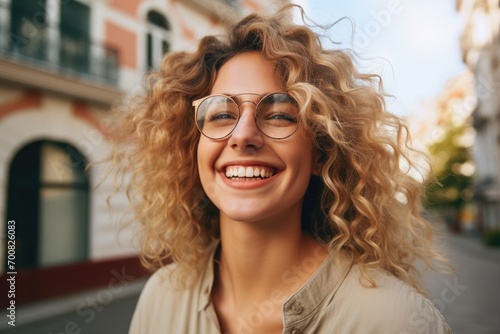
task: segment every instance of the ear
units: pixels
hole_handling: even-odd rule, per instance
[[[318,176],[320,177],[322,174],[322,170],[324,166],[324,163],[322,162],[321,155],[318,149],[316,148],[314,148],[312,154],[312,168],[311,170],[313,175]]]

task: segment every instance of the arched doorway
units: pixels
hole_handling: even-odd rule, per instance
[[[10,165],[9,172],[7,206],[7,217],[16,222],[16,266],[17,270],[42,268],[73,263],[87,259],[88,247],[89,180],[85,171],[86,159],[71,145],[61,142],[41,140],[25,145],[16,153]]]

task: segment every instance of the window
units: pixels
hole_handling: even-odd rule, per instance
[[[89,184],[85,169],[86,162],[83,156],[72,146],[60,142],[46,141],[38,141],[25,146],[15,155],[10,166],[8,192],[7,217],[16,221],[16,267],[20,269],[45,267],[66,264],[81,261],[87,259]]]
[[[46,19],[45,14],[46,0],[25,0],[21,1],[11,1],[10,36],[10,48],[13,53],[37,59],[43,60],[47,57],[44,48],[44,41],[46,33]]]
[[[146,44],[147,52],[146,65],[148,69],[154,68],[158,68],[164,55],[170,50],[170,45],[169,41],[170,37],[170,25],[166,18],[163,15],[156,11],[149,11],[147,15],[148,31],[146,37]]]
[[[89,52],[91,47],[89,30],[90,22],[90,11],[89,7],[74,0],[72,0],[60,5],[60,25],[59,30],[61,35],[60,39],[61,43],[60,50],[61,67],[75,70],[84,73],[89,73],[89,67],[90,57]]]
[[[90,69],[90,7],[75,0],[57,0],[53,1],[47,0],[20,0],[11,2],[10,35],[10,51],[14,54],[52,63],[63,69],[68,69],[82,73],[89,73]]]

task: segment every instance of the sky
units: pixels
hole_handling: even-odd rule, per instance
[[[387,100],[389,109],[397,114],[405,116],[418,111],[419,103],[431,100],[441,92],[449,80],[463,72],[466,68],[462,61],[459,43],[462,21],[455,8],[455,0],[355,0],[351,1],[339,0],[294,0],[293,2],[303,6],[307,15],[315,22],[324,25],[330,24],[343,17],[348,17],[352,22],[343,20],[327,31],[316,30],[341,45],[334,45],[325,40],[327,44],[337,48],[353,48],[361,58],[360,67],[366,71],[381,74],[387,91],[396,98]]]

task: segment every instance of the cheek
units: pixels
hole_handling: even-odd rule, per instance
[[[298,140],[291,147],[288,153],[289,155],[294,157],[295,164],[300,166],[301,174],[307,174],[310,176],[311,173],[313,173],[315,164],[314,159],[315,154],[311,140],[303,135],[298,138]]]
[[[219,155],[221,149],[220,147],[220,143],[210,141],[203,137],[198,141],[197,154],[197,161],[198,171],[201,183],[204,189],[205,189],[215,173],[214,169],[214,165],[216,160]]]
[[[205,145],[203,140],[200,139],[197,149],[197,160],[198,172],[203,186],[206,172],[207,156],[206,152],[207,152]]]
[[[279,153],[287,165],[288,173],[289,177],[293,180],[292,186],[295,193],[305,192],[309,182],[312,172],[313,174],[312,155],[311,148],[308,142],[300,140],[292,143]]]

